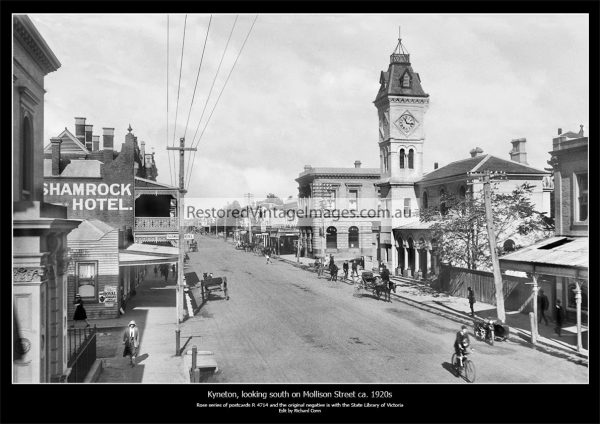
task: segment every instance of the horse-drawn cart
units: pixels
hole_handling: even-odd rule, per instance
[[[371,292],[378,300],[383,293],[385,298],[389,300],[389,296],[390,290],[387,284],[382,280],[380,276],[374,275],[373,272],[367,271],[363,271],[360,280],[356,281],[354,285],[354,296],[362,296],[364,292]]]
[[[226,300],[229,300],[227,282],[227,277],[210,277],[205,274],[204,278],[201,282],[202,291],[202,295],[203,301],[209,298],[210,294],[214,292],[221,291]]]

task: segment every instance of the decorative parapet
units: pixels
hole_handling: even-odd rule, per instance
[[[139,232],[178,232],[179,218],[175,217],[136,217],[135,222],[134,231]]]

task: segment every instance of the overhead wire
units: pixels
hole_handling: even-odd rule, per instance
[[[258,15],[256,15],[240,49],[236,58],[229,73],[213,107],[204,127],[197,141],[196,146],[198,145],[207,127],[226,86],[238,61],[255,24],[258,17]],[[192,164],[191,166],[193,171],[193,164],[195,159],[195,155],[192,160]],[[195,140],[195,136],[191,143],[193,144]],[[191,173],[190,176],[191,179]]]
[[[165,142],[166,140],[167,147],[169,147],[169,142],[168,144],[169,136],[169,31],[170,33],[169,26],[169,15],[167,15],[167,71],[166,100],[166,123],[167,125]],[[171,151],[167,150],[168,159],[169,165],[169,170],[171,185],[173,185],[173,173],[171,163]]]
[[[185,38],[186,29],[187,21],[187,13],[185,16],[184,25],[182,45],[181,54],[180,67],[178,88],[175,119],[174,128],[173,139],[172,146],[175,146],[175,137],[177,126],[178,106],[180,93],[182,66],[184,54]],[[176,156],[174,153],[173,158],[174,162],[173,165],[173,169],[176,169]]]
[[[199,65],[196,79],[192,97],[189,110],[186,124],[183,137],[185,139],[190,118],[196,91],[202,64],[209,33],[212,20],[212,14],[211,14],[208,25],[204,44]]]
[[[213,90],[215,83],[219,73],[233,33],[239,16],[237,14],[233,24],[227,41],[224,49],[218,66],[216,71],[203,108],[194,136],[192,140],[192,145],[199,128],[201,123]],[[188,161],[188,166],[186,172],[186,180],[189,179],[191,167],[190,164],[193,161]],[[196,152],[194,151],[193,155],[195,156]]]

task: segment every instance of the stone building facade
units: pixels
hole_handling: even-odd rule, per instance
[[[373,255],[372,221],[377,221],[377,190],[375,184],[380,178],[380,169],[361,168],[361,162],[356,160],[354,168],[313,168],[307,165],[296,180],[299,185],[298,210],[307,215],[298,218],[300,245],[309,257],[319,257],[332,255],[338,260],[359,258],[365,256],[370,261]],[[319,186],[327,186],[325,194],[317,192]]]
[[[60,63],[41,35],[26,15],[14,15],[13,20],[13,178],[13,278],[12,282],[13,302],[13,383],[41,383],[59,381],[67,369],[68,354],[66,305],[67,301],[66,272],[69,262],[67,234],[79,225],[79,221],[67,219],[66,208],[44,202],[43,192],[44,77],[60,68]]]

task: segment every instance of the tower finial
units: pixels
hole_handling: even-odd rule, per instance
[[[131,133],[132,129],[130,123],[128,127],[128,132]]]

